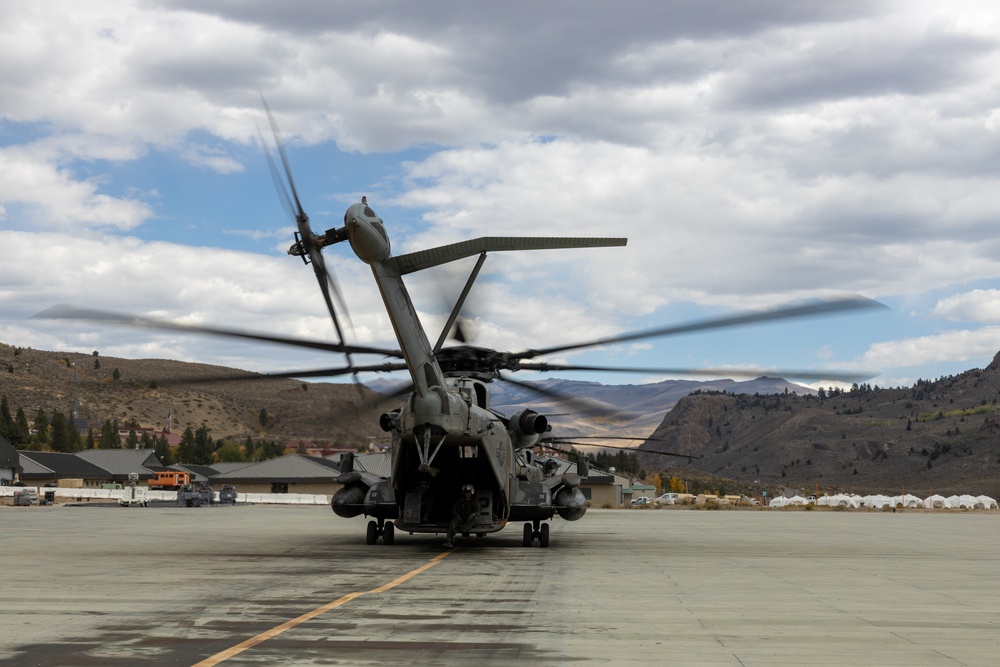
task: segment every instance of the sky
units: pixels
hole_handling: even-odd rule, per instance
[[[639,342],[555,355],[550,361],[637,367],[787,369],[865,373],[876,386],[900,386],[988,365],[1000,349],[1000,7],[988,1],[681,1],[437,3],[233,0],[42,2],[0,4],[0,342],[19,346],[135,358],[170,358],[272,372],[338,365],[337,355],[216,338],[30,317],[57,304],[323,340],[336,338],[311,269],[287,253],[294,225],[274,190],[259,137],[269,132],[260,97],[265,96],[280,126],[300,197],[316,231],[341,225],[345,209],[364,195],[385,223],[396,254],[488,235],[625,236],[627,247],[490,254],[466,311],[474,343],[502,350],[534,349],[822,298],[863,295],[889,308]],[[325,251],[350,313],[349,343],[397,347],[370,271],[343,243]],[[415,303],[433,340],[474,259],[407,277]],[[566,377],[618,384],[651,382],[671,376],[575,373]]]

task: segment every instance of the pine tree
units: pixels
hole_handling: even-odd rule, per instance
[[[67,421],[67,443],[68,449],[65,451],[72,452],[82,451],[83,445],[81,434],[75,422],[75,418],[72,412],[71,412]]]
[[[214,453],[215,449],[213,441],[210,436],[210,430],[205,426],[201,426],[195,434],[194,455],[190,463],[205,465],[209,465],[214,462]]]
[[[171,450],[165,434],[161,434],[156,440],[154,447],[153,447],[156,455],[164,465],[170,465],[173,463]]]
[[[10,412],[6,393],[0,399],[0,435],[13,444],[15,424]]]
[[[10,440],[11,444],[16,446],[20,445],[22,446],[28,444],[31,436],[30,431],[30,427],[23,409],[19,407],[15,418],[14,439]]]
[[[182,463],[194,463],[195,434],[192,428],[188,426],[183,433],[175,455],[175,462]]]
[[[49,421],[43,408],[39,408],[34,421],[35,437],[39,444],[46,445],[49,441]]]
[[[66,418],[62,413],[58,411],[52,414],[51,427],[51,448],[57,452],[69,452],[69,435]]]
[[[101,431],[101,435],[98,447],[101,449],[115,449],[121,447],[121,442],[117,432],[116,424],[112,424],[112,422],[105,420]]]

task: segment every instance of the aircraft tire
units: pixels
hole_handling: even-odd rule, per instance
[[[371,545],[376,544],[378,536],[378,527],[376,522],[373,520],[368,522],[367,526],[366,539],[366,544]]]
[[[540,527],[539,539],[539,543],[540,547],[545,548],[549,548],[549,524],[542,524]]]
[[[394,545],[394,525],[391,523],[385,523],[383,530],[383,545]]]
[[[533,538],[534,537],[531,523],[524,523],[522,546],[527,547],[532,546]]]

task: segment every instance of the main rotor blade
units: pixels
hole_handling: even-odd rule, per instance
[[[646,330],[574,344],[555,346],[538,350],[529,350],[510,356],[516,359],[532,358],[558,352],[680,334],[713,329],[720,329],[770,321],[815,316],[840,312],[880,308],[888,308],[884,304],[864,297],[850,297],[781,308],[769,311],[744,313],[697,321],[686,324]]]
[[[594,401],[574,396],[548,388],[539,387],[531,383],[513,379],[506,375],[500,375],[497,379],[517,386],[545,397],[553,399],[561,403],[578,410],[586,416],[604,417],[623,416],[623,412],[613,407],[598,403]]]
[[[538,445],[549,447],[549,443],[571,445],[576,445],[626,451],[634,453],[655,454],[666,456],[685,458],[689,460],[698,459],[702,456],[676,453],[672,452],[663,452],[648,450],[638,450],[637,448],[608,445],[577,442],[571,439],[560,439],[549,441],[542,440]],[[556,447],[550,447],[564,453],[573,453]],[[594,439],[600,439],[600,436],[594,436]],[[642,438],[635,438],[639,440],[645,440]],[[606,438],[609,439],[620,439],[618,438]],[[631,439],[629,438],[619,438],[622,439]]]
[[[369,354],[397,358],[402,358],[401,351],[388,349],[326,342],[271,335],[227,328],[195,325],[152,319],[126,314],[90,309],[82,309],[64,305],[57,305],[32,316],[33,319],[62,319],[90,321],[163,330],[231,337],[339,353]]]
[[[232,373],[224,375],[160,380],[156,381],[158,385],[199,384],[206,383],[271,380],[276,379],[292,379],[326,377],[333,377],[364,372],[390,372],[407,369],[406,365],[402,363],[387,363],[383,364],[294,371],[258,373],[256,372]]]
[[[681,375],[705,377],[750,377],[793,378],[807,380],[827,380],[845,382],[860,382],[876,377],[873,373],[828,372],[812,370],[717,368],[651,368],[595,366],[538,362],[518,364],[518,370],[531,370],[543,372],[556,371],[583,371],[632,373],[666,375]]]

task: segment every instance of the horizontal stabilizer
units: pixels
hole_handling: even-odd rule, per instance
[[[482,253],[502,251],[559,249],[624,246],[628,243],[626,238],[550,237],[481,237],[479,238],[388,258],[384,263],[398,270],[401,275],[411,273]]]

